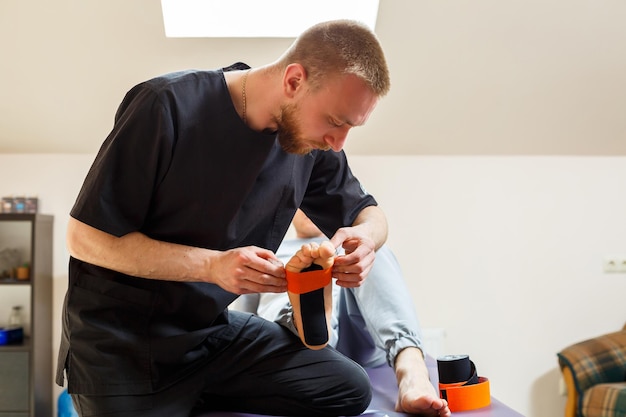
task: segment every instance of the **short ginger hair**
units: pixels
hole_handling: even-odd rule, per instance
[[[278,62],[283,68],[292,63],[299,63],[305,68],[308,80],[313,90],[321,86],[325,78],[337,75],[353,74],[362,79],[372,90],[379,97],[386,95],[390,88],[390,76],[384,53],[376,35],[365,25],[359,22],[351,20],[334,20],[316,24],[303,32],[280,58]]]

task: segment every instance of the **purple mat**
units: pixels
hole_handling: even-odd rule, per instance
[[[387,366],[381,366],[381,367],[366,369],[372,382],[373,392],[373,398],[371,404],[361,416],[376,417],[406,417],[410,414],[394,412],[397,395],[397,386],[393,370]],[[522,415],[508,407],[496,399],[491,396],[491,404],[487,407],[482,408],[470,411],[454,412],[452,416],[473,417],[523,417]],[[216,412],[203,413],[200,417],[261,417],[260,415],[234,412]],[[434,359],[427,357],[427,363],[433,384],[437,386],[438,380],[436,363]]]

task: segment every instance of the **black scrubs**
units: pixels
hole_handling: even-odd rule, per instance
[[[222,70],[176,72],[140,84],[127,93],[116,114],[114,128],[102,146],[88,174],[70,216],[117,237],[136,231],[158,240],[218,250],[254,245],[276,251],[297,208],[302,206],[327,234],[352,223],[362,209],[376,203],[351,173],[344,153],[314,151],[304,156],[285,154],[278,144],[275,135],[252,131],[241,121],[231,101]],[[70,391],[85,415],[100,410],[119,415],[160,415],[165,407],[175,407],[170,415],[187,415],[193,407],[295,415],[325,415],[356,414],[369,397],[369,383],[363,370],[330,348],[319,351],[308,351],[299,340],[278,325],[226,310],[236,296],[213,284],[147,280],[133,277],[70,258],[68,287],[63,310],[63,329],[56,383],[63,384],[65,370]],[[236,64],[224,70],[248,68],[245,64]]]

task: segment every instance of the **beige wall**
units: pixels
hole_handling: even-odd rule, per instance
[[[381,0],[377,32],[386,50],[392,73],[393,90],[373,115],[367,127],[356,129],[348,148],[356,154],[543,154],[626,155],[626,118],[622,117],[626,106],[626,24],[626,2],[618,0],[472,0]],[[256,67],[276,58],[292,40],[282,39],[165,39],[158,0],[118,0],[96,1],[66,0],[1,0],[0,5],[0,92],[0,152],[95,152],[103,136],[110,128],[114,111],[124,93],[135,83],[164,72],[190,68],[212,68],[243,60]]]
[[[446,329],[445,353],[471,355],[481,374],[491,379],[492,394],[528,417],[556,416],[562,414],[564,401],[558,394],[558,375],[556,352],[572,342],[620,328],[626,319],[626,306],[622,300],[626,290],[626,274],[602,274],[602,258],[604,254],[626,253],[625,237],[626,190],[626,157],[380,157],[350,156],[353,169],[388,214],[390,225],[390,243],[401,263],[423,327]],[[67,282],[67,252],[64,239],[68,213],[94,155],[4,155],[0,156],[0,195],[21,193],[38,195],[41,201],[41,212],[54,215],[54,313],[52,320],[56,358],[60,327],[60,313]]]
[[[376,157],[354,156],[351,160],[354,171],[387,212],[391,229],[389,242],[401,262],[423,326],[445,328],[445,349],[447,354],[470,354],[481,374],[490,378],[492,394],[527,417],[562,416],[564,399],[557,394],[559,374],[555,353],[573,342],[621,328],[626,321],[626,274],[604,274],[602,270],[603,255],[626,254],[626,200],[622,191],[626,189],[626,157]]]

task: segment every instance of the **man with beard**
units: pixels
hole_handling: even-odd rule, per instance
[[[342,247],[346,254],[336,258],[332,273],[342,287],[358,287],[371,269],[375,251],[386,240],[386,217],[352,174],[342,149],[350,128],[364,124],[378,101],[389,90],[389,76],[382,49],[374,34],[361,24],[345,20],[321,23],[305,31],[280,58],[268,65],[252,69],[240,63],[214,71],[190,71],[168,74],[139,84],[128,92],[117,111],[113,128],[100,149],[72,209],[68,225],[69,283],[63,310],[63,328],[56,383],[66,382],[79,415],[134,416],[188,416],[207,410],[229,410],[277,415],[328,416],[360,414],[368,405],[372,394],[369,380],[361,367],[329,347],[315,352],[306,348],[298,338],[281,326],[244,313],[229,312],[227,307],[239,294],[286,291],[285,271],[273,252],[278,248],[298,207],[317,223],[336,248]]]

